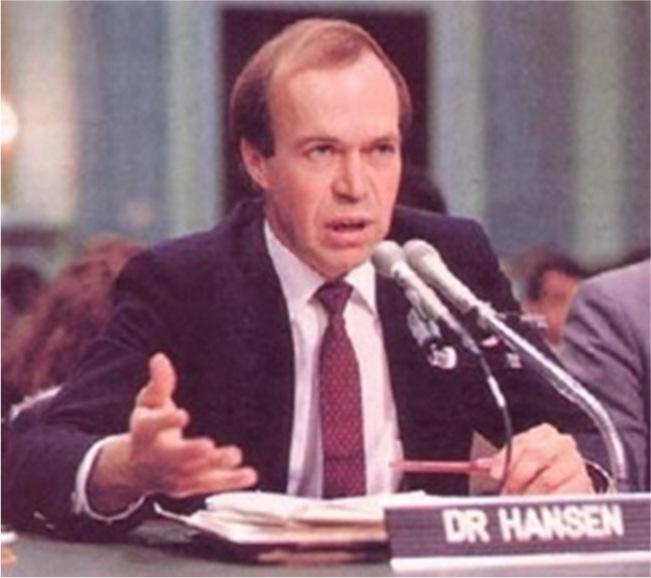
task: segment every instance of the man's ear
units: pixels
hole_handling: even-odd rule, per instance
[[[240,141],[240,154],[246,171],[255,184],[263,190],[267,190],[269,186],[267,171],[267,159],[256,147],[252,145],[243,137]]]

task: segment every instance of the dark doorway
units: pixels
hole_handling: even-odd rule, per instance
[[[259,6],[252,7],[240,6],[223,6],[221,21],[221,42],[219,58],[222,64],[222,84],[228,96],[239,71],[259,46],[285,26],[298,19],[308,17],[338,17],[357,23],[370,32],[380,43],[402,72],[410,88],[414,106],[414,116],[412,128],[405,144],[405,160],[424,169],[428,164],[427,104],[428,90],[427,64],[428,52],[428,14],[424,9],[416,7],[407,8],[387,8],[371,12],[361,8],[343,10],[322,5],[318,10],[304,10],[276,5],[268,8]],[[227,126],[228,98],[224,98],[222,113],[224,131],[222,137],[224,143],[229,143],[225,148],[226,181],[224,190],[225,210],[229,210],[240,200],[246,196],[254,194],[240,167],[238,154],[228,139]]]

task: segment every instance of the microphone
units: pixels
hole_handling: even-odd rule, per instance
[[[451,317],[451,313],[434,292],[418,276],[406,261],[403,250],[396,242],[388,240],[378,244],[371,256],[371,260],[376,270],[381,276],[393,279],[398,285],[404,289],[410,302],[423,317],[428,317],[437,320]]]
[[[505,484],[512,453],[512,422],[508,412],[506,400],[481,349],[471,334],[461,325],[435,293],[419,276],[405,259],[405,251],[394,241],[383,241],[376,248],[371,257],[372,262],[380,275],[394,279],[404,290],[413,307],[407,317],[408,326],[413,336],[427,355],[427,361],[433,367],[446,370],[455,369],[461,361],[454,348],[447,346],[440,346],[444,339],[441,329],[447,329],[447,334],[456,334],[457,341],[477,359],[485,375],[488,386],[504,421],[505,437],[507,441],[506,464],[499,487],[500,491]],[[457,289],[458,294],[463,295],[463,300],[469,304],[473,303],[472,294],[468,295],[469,291],[464,295],[462,290]],[[436,324],[438,320],[441,327]]]
[[[387,240],[378,244],[371,256],[371,260],[376,270],[381,276],[393,279],[398,285],[404,289],[407,298],[421,318],[440,322],[460,337],[464,346],[476,353],[477,348],[474,341],[432,289],[417,275],[407,262],[402,248],[395,241]]]
[[[622,442],[612,420],[600,402],[581,384],[559,365],[548,358],[531,343],[504,322],[500,315],[487,303],[479,300],[466,285],[461,282],[447,267],[434,247],[421,240],[411,240],[405,244],[405,254],[408,262],[419,275],[448,298],[453,305],[463,313],[474,313],[477,317],[477,323],[484,329],[499,337],[520,356],[523,362],[550,384],[560,393],[587,413],[597,426],[606,444],[612,472],[619,487],[626,487],[627,471],[626,460]]]
[[[425,281],[446,296],[449,301],[464,314],[474,311],[478,312],[481,322],[484,316],[496,314],[490,305],[479,300],[470,289],[449,270],[436,249],[424,241],[415,239],[407,242],[404,247],[407,262]]]

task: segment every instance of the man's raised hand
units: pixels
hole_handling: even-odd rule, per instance
[[[150,360],[150,379],[137,396],[127,433],[111,438],[101,450],[90,475],[87,491],[91,508],[100,513],[112,513],[123,509],[141,497],[149,494],[160,493],[179,498],[199,494],[205,494],[246,488],[256,483],[257,475],[253,469],[241,466],[243,457],[240,449],[234,446],[217,446],[210,438],[185,438],[182,432],[191,419],[187,412],[176,405],[172,396],[177,383],[173,365],[164,354],[157,353]]]

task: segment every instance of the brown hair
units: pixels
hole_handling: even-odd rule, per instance
[[[235,147],[243,137],[263,155],[273,156],[274,146],[269,107],[269,95],[271,84],[281,73],[287,76],[306,69],[350,64],[356,61],[364,51],[369,51],[376,55],[387,69],[395,83],[398,94],[400,114],[400,131],[405,134],[411,122],[412,106],[408,87],[401,73],[372,36],[361,27],[343,20],[314,18],[301,20],[288,26],[261,47],[253,56],[240,73],[231,92],[229,113],[230,133]]]
[[[22,395],[31,395],[63,382],[74,367],[87,344],[99,334],[108,321],[112,307],[112,286],[117,276],[128,259],[139,250],[140,246],[131,241],[114,237],[104,237],[90,245],[58,274],[49,287],[36,302],[32,313],[25,317],[16,328],[10,339],[2,362],[3,378]]]

